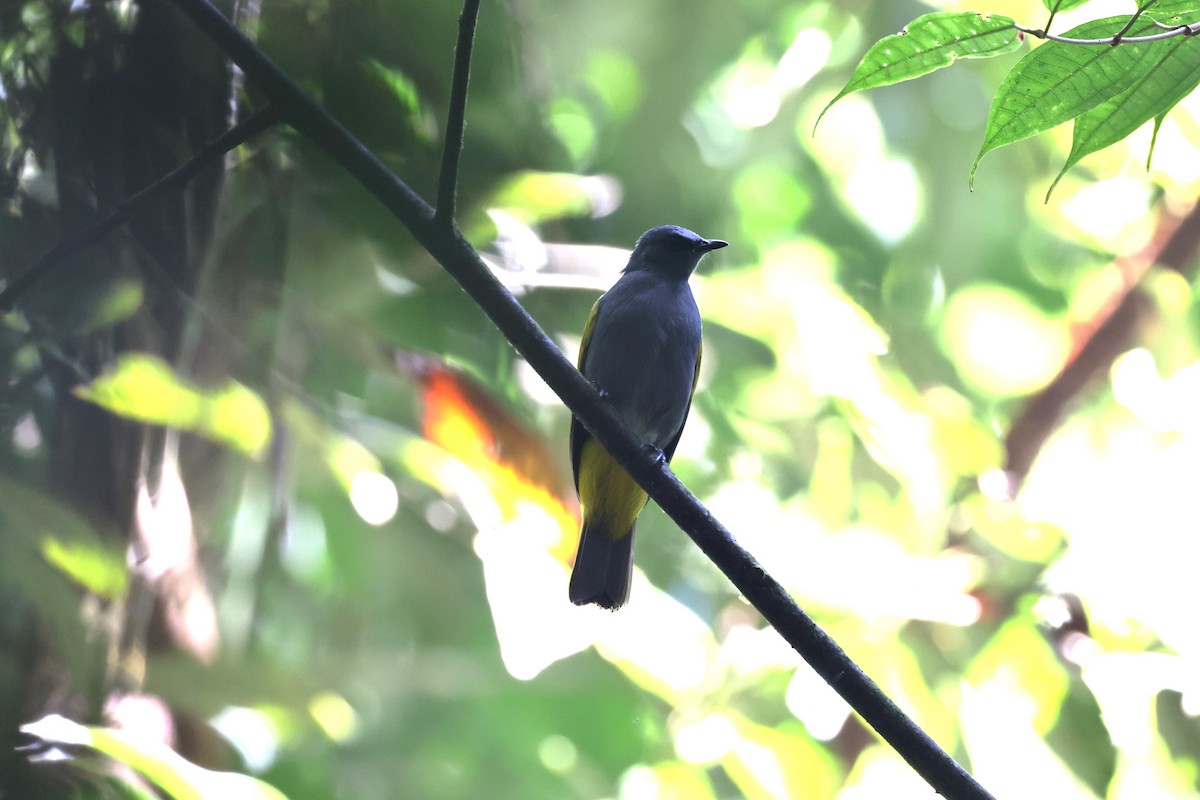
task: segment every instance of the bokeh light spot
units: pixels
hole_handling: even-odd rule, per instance
[[[210,724],[226,739],[231,743],[245,761],[250,770],[261,773],[271,766],[278,754],[278,731],[268,716],[254,709],[242,707],[231,706],[225,708],[210,720]]]
[[[356,474],[351,482],[350,499],[355,510],[364,521],[373,526],[380,526],[390,521],[398,511],[399,499],[395,484],[387,477],[375,471],[365,470]]]
[[[340,695],[327,691],[316,694],[310,701],[308,707],[309,713],[322,730],[334,742],[346,742],[353,738],[359,729],[358,717],[352,706]]]
[[[551,735],[542,740],[538,747],[538,756],[540,761],[549,771],[560,774],[568,773],[575,768],[578,761],[578,750],[570,739],[560,735]]]
[[[1047,382],[1061,369],[1069,353],[1070,341],[1065,326],[1048,317],[1021,295],[1005,287],[989,284],[976,284],[955,292],[949,299],[941,332],[943,346],[965,380],[981,392],[1001,397],[1025,394],[1036,390]]]

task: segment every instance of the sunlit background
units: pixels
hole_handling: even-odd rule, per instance
[[[1023,51],[841,100],[815,123],[868,46],[923,13],[964,3],[512,0],[482,5],[463,159],[459,225],[499,276],[572,359],[587,312],[645,228],[673,222],[732,243],[706,260],[692,282],[705,322],[704,364],[690,419],[672,465],[682,480],[904,710],[997,796],[1134,799],[1200,796],[1200,535],[1194,491],[1200,463],[1200,317],[1191,264],[1162,270],[1153,257],[1200,192],[1200,100],[1185,100],[1159,129],[1149,170],[1150,128],[1080,163],[1045,197],[1070,148],[1070,126],[987,155],[967,191],[993,91]],[[578,529],[563,405],[402,227],[316,149],[286,128],[261,137],[231,156],[202,277],[185,293],[71,260],[2,322],[0,357],[12,397],[0,400],[0,702],[5,746],[43,744],[36,765],[14,751],[0,759],[0,784],[49,786],[67,798],[138,779],[74,757],[86,746],[126,763],[171,795],[313,798],[931,798],[934,792],[817,677],[652,503],[641,517],[631,604],[616,613],[570,605],[566,587]],[[266,3],[243,22],[264,48],[426,198],[434,192],[458,9],[454,1],[321,3]],[[86,4],[31,0],[4,16],[12,44],[0,60],[0,108],[13,180],[3,186],[6,282],[69,231],[62,137],[26,121],[58,102],[47,65],[132,31],[139,4],[109,4],[114,38],[87,39]],[[54,426],[62,398],[184,433],[167,437],[160,489],[136,494],[133,545],[61,485],[61,461],[74,458],[83,484],[108,474],[117,450],[80,455]],[[1132,290],[1139,309],[1116,353],[1045,418],[1034,405]],[[151,310],[188,319],[175,362],[112,335]],[[971,3],[1037,27],[1047,16],[1041,1]],[[1132,8],[1133,3],[1093,1],[1056,19],[1055,30]],[[134,599],[150,597],[141,628],[129,625]]]

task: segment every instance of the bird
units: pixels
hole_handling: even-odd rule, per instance
[[[649,230],[640,236],[619,280],[594,303],[584,329],[577,366],[632,432],[665,464],[671,461],[689,412],[702,357],[702,323],[688,280],[705,254],[728,245],[727,241],[703,238],[689,229],[666,224]],[[576,605],[594,604],[613,611],[628,602],[632,574],[634,534],[637,519],[649,497],[574,416],[570,430],[570,452],[576,489],[583,510],[580,539],[569,585],[569,599]]]

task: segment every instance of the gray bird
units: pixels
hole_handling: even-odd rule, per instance
[[[578,369],[594,384],[632,432],[669,463],[674,452],[688,414],[700,366],[702,347],[702,320],[687,281],[705,253],[727,246],[727,241],[704,239],[688,229],[670,225],[650,229],[639,238],[619,281],[594,304],[584,328]],[[581,536],[569,587],[569,597],[574,604],[592,603],[616,610],[628,600],[633,561],[633,544],[636,519],[648,500],[647,495],[575,418],[571,419],[570,448],[576,488],[584,510]]]

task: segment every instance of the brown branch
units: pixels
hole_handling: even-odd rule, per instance
[[[1187,276],[1194,270],[1197,254],[1200,250],[1200,204],[1196,204],[1182,220],[1170,220],[1158,238],[1166,240],[1152,252],[1140,254],[1132,268],[1136,273],[1128,288],[1116,302],[1110,314],[1097,324],[1090,336],[1050,384],[1030,400],[1012,425],[1005,439],[1006,469],[1013,478],[1013,485],[1020,486],[1045,442],[1058,426],[1070,407],[1095,381],[1108,372],[1117,357],[1129,349],[1143,320],[1153,307],[1153,303],[1138,282],[1150,264],[1156,264]]]

